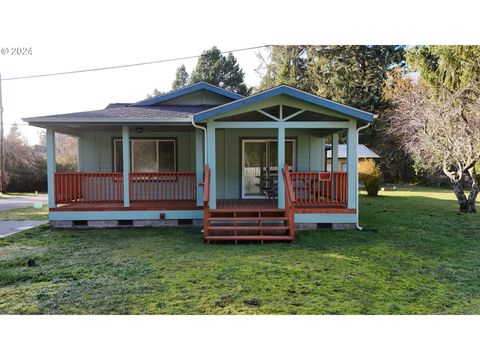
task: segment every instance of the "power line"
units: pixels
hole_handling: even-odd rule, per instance
[[[0,80],[1,81],[5,81],[26,79],[44,77],[66,75],[80,73],[99,71],[115,69],[131,67],[147,65],[162,63],[171,62],[182,60],[187,60],[197,58],[202,55],[193,55],[189,56],[174,58],[159,60],[137,63],[95,68],[86,69],[61,72],[32,75],[21,76],[6,78]],[[261,45],[263,46],[258,46],[225,51],[219,52],[222,54],[238,52],[263,48],[267,47],[267,45]]]

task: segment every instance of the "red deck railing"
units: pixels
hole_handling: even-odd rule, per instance
[[[295,203],[299,205],[324,206],[347,206],[347,173],[343,172],[289,172]]]
[[[90,173],[81,172],[77,173],[55,173],[55,203],[60,204],[83,203],[112,203],[123,202],[123,193],[124,189],[123,178],[123,173]],[[169,172],[167,173],[130,173],[129,181],[130,201],[196,201],[196,180],[194,172]]]
[[[123,201],[123,173],[83,173],[55,173],[55,200],[56,204],[63,204],[83,202],[86,203],[111,203]]]
[[[133,201],[156,201],[160,200],[179,201],[196,201],[196,176],[194,172],[165,172],[163,173],[130,173],[130,179],[129,183],[130,189],[130,199]]]

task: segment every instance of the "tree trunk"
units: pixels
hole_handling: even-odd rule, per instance
[[[479,185],[476,176],[471,169],[468,172],[472,181],[472,186],[467,201],[467,211],[465,212],[470,212],[474,213],[476,212],[475,205],[477,197],[479,193]]]
[[[457,198],[459,205],[459,211],[467,213],[476,213],[475,205],[476,199],[479,192],[479,187],[477,182],[475,178],[471,176],[472,180],[472,187],[470,192],[468,198],[466,197],[462,183],[462,179],[458,180],[459,181],[454,182],[453,186],[454,192]]]

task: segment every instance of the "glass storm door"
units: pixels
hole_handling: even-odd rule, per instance
[[[242,198],[265,198],[270,197],[274,194],[278,175],[277,171],[278,159],[277,153],[278,147],[276,140],[269,140],[264,139],[260,140],[242,140]],[[285,159],[291,170],[293,170],[295,155],[294,157],[295,140],[285,140]]]
[[[266,142],[263,140],[245,140],[243,143],[242,175],[243,181],[242,198],[265,198],[265,193],[261,185],[261,177],[263,172],[265,171],[267,159],[267,151]]]

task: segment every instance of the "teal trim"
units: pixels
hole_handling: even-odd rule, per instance
[[[352,124],[347,132],[347,163],[348,203],[347,208],[356,208],[356,192],[358,191],[357,186],[357,167],[358,163],[357,152],[357,141],[358,143],[357,130],[355,124]]]
[[[196,171],[197,201],[197,205],[202,206],[203,204],[203,186],[199,186],[203,181],[204,156],[204,136],[203,131],[199,129],[195,129],[195,163]]]
[[[130,163],[130,145],[129,126],[122,126],[122,137],[123,159],[123,174],[124,196],[124,207],[129,207],[130,205],[129,183]]]
[[[376,115],[341,104],[300,90],[286,85],[281,85],[279,86],[236,101],[207,110],[194,115],[194,122],[201,122],[213,117],[225,114],[231,111],[239,109],[248,105],[254,104],[281,95],[285,95],[346,115],[352,116],[358,119],[369,122],[373,121]]]
[[[277,141],[278,149],[278,175],[277,179],[278,185],[278,208],[283,209],[285,208],[285,190],[282,172],[285,162],[285,128],[278,128],[278,137]]]
[[[207,162],[210,168],[210,205],[209,203],[211,209],[216,209],[216,177],[217,179],[216,172],[216,129],[209,124],[208,123],[207,130]]]
[[[296,223],[356,223],[356,214],[295,214],[294,217]]]
[[[200,82],[189,86],[164,94],[154,97],[146,99],[136,103],[135,105],[140,105],[149,106],[153,105],[170,100],[183,96],[196,92],[203,90],[206,90],[211,92],[228,98],[234,100],[245,98],[243,96],[238,94],[204,82]]]
[[[49,220],[66,220],[70,221],[77,220],[160,220],[160,214],[165,214],[165,219],[169,220],[182,219],[203,219],[203,210],[169,210],[167,211],[99,211],[77,212],[55,211],[49,213]],[[295,214],[295,222],[302,223],[356,223],[356,214]]]
[[[343,121],[333,122],[329,121],[315,122],[314,121],[310,122],[279,122],[275,121],[267,122],[218,122],[214,121],[208,123],[209,126],[214,127],[218,129],[222,128],[229,129],[263,129],[275,129],[279,128],[292,129],[345,129],[349,127],[350,121]]]
[[[184,219],[203,219],[203,210],[168,210],[166,211],[90,211],[80,212],[54,211],[49,213],[49,220],[126,220],[160,220],[160,214],[165,214],[165,220]]]
[[[46,131],[47,170],[48,194],[48,204],[49,208],[53,208],[56,206],[55,201],[55,178],[56,166],[55,143],[55,133],[52,128],[47,128]]]
[[[338,171],[339,164],[338,161],[338,148],[339,136],[338,132],[336,132],[332,134],[332,148],[331,152],[332,156],[331,157],[331,166],[332,172],[334,172]]]

